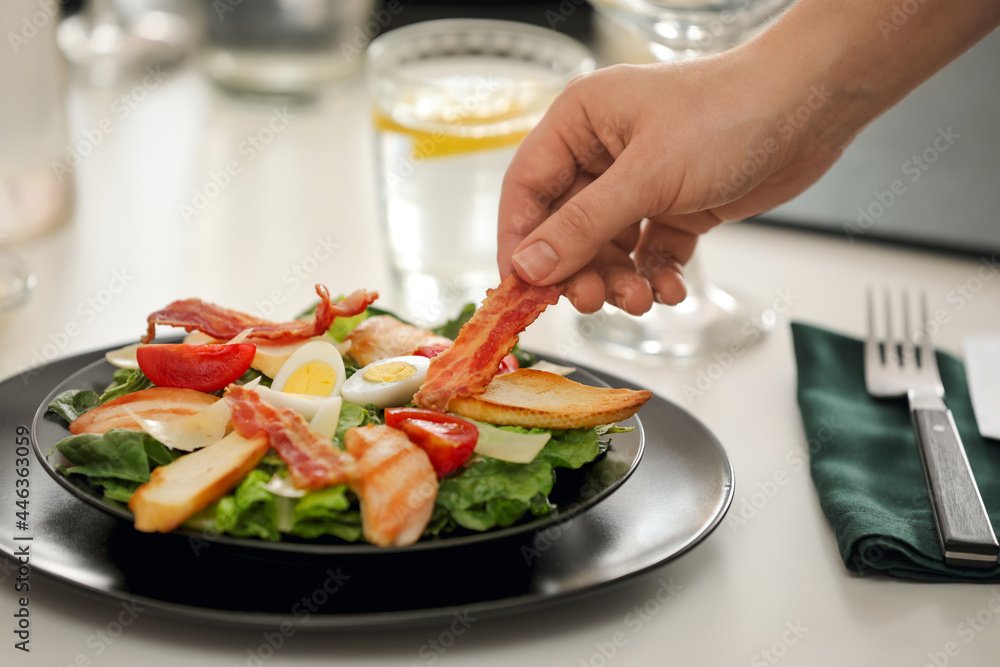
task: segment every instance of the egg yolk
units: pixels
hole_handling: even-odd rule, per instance
[[[416,369],[411,365],[405,362],[399,361],[395,361],[371,367],[364,372],[363,377],[366,381],[374,383],[382,383],[397,382],[411,378],[416,374]]]
[[[323,396],[330,396],[337,380],[336,370],[330,365],[320,361],[311,361],[297,368],[290,376],[282,388],[283,392]]]

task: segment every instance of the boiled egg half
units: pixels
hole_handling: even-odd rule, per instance
[[[339,351],[333,344],[322,340],[317,340],[305,344],[293,352],[281,366],[273,379],[271,387],[274,391],[324,397],[340,395],[341,388],[346,378],[344,363]]]
[[[398,356],[374,362],[359,370],[344,383],[342,390],[343,400],[359,405],[373,404],[379,408],[398,406],[404,405],[410,401],[426,377],[430,359],[422,356]]]

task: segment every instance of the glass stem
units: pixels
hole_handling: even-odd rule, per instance
[[[683,269],[683,273],[689,297],[704,297],[709,290],[713,286],[707,277],[699,254],[696,250],[695,252]]]

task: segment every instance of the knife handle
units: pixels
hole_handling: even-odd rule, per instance
[[[950,565],[979,568],[991,568],[997,564],[1000,547],[984,505],[953,418],[951,411],[946,408],[913,407],[910,412],[916,432],[933,511],[946,563]]]

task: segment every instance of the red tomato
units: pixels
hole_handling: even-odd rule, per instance
[[[233,344],[214,344],[198,345],[176,344],[150,345],[139,347],[136,354],[140,370],[157,386],[192,389],[208,393],[220,390],[241,377],[251,365],[255,355],[255,345],[250,343]]]
[[[437,356],[449,347],[445,345],[430,345],[426,346],[422,346],[412,353],[415,356],[421,356],[429,358],[433,358]]]
[[[426,452],[438,476],[442,477],[457,470],[471,457],[478,439],[478,428],[467,420],[436,411],[417,408],[404,408],[386,408],[385,413],[385,424],[405,432],[410,440]]]
[[[515,371],[519,369],[519,363],[516,357],[511,354],[507,354],[501,361],[497,375],[501,375]]]

